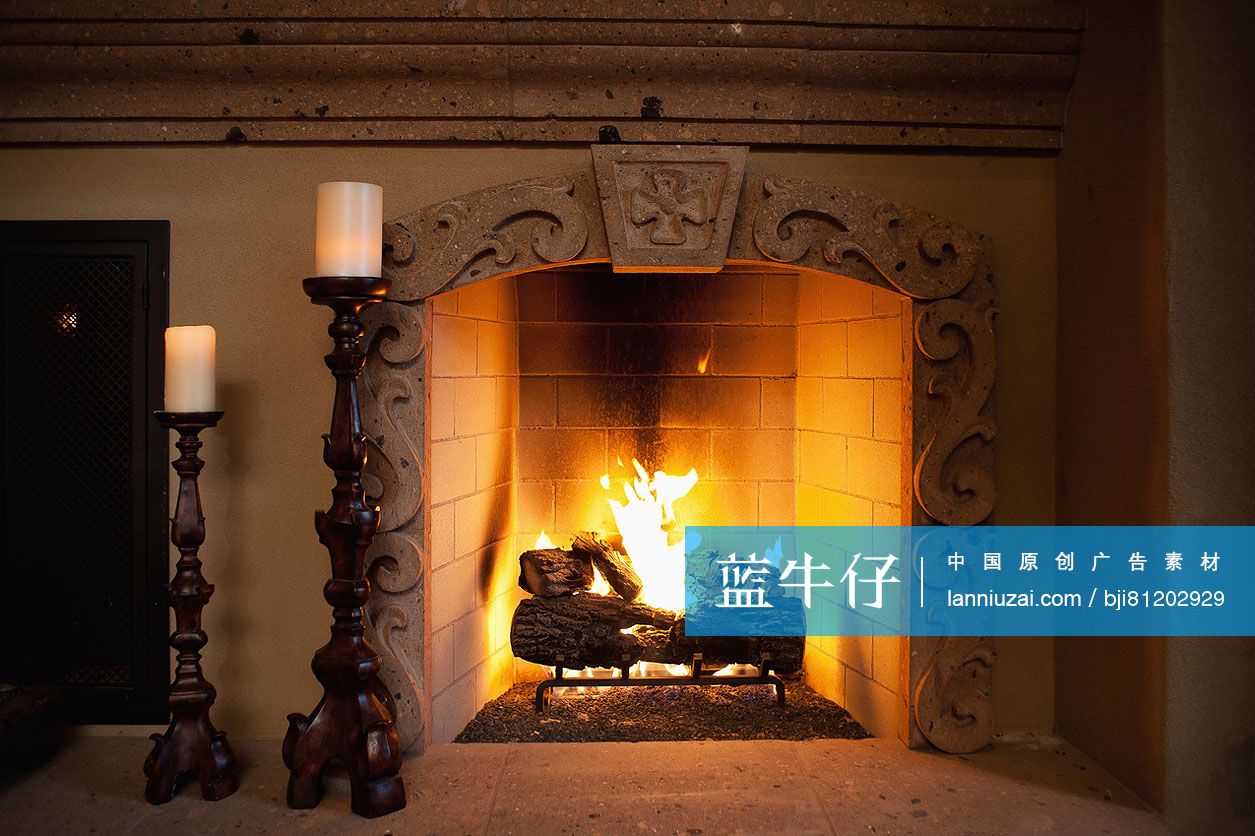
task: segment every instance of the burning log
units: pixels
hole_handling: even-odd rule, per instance
[[[616,593],[626,601],[634,601],[639,595],[643,586],[641,579],[633,569],[628,559],[594,533],[586,533],[577,536],[572,545],[575,554],[587,556]]]
[[[659,642],[656,633],[625,633],[620,631],[642,625],[668,632],[679,618],[675,613],[607,596],[581,594],[565,597],[533,598],[522,600],[514,612],[510,636],[514,656],[539,664],[555,666],[559,664],[558,656],[562,655],[561,666],[571,669],[590,667],[622,667],[624,654],[628,655],[628,664],[634,664],[647,654],[657,655]]]
[[[674,663],[688,665],[694,653],[702,653],[705,667],[714,668],[737,663],[759,664],[764,652],[771,655],[771,670],[779,674],[788,675],[801,671],[805,648],[805,635],[773,636],[687,636],[683,617],[671,629],[671,647]],[[780,619],[785,628],[803,633],[805,629],[798,629],[798,625],[804,625],[804,611],[800,599],[779,597],[772,599],[773,609],[771,617]]]
[[[590,589],[594,579],[592,564],[587,556],[556,548],[527,550],[520,555],[520,567],[519,586],[532,594],[543,597],[565,596]]]

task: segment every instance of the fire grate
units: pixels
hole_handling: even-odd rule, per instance
[[[757,674],[739,674],[717,675],[703,670],[703,654],[693,653],[689,675],[662,675],[630,676],[631,660],[629,654],[624,654],[618,676],[606,678],[588,678],[570,679],[565,676],[565,669],[561,663],[566,660],[562,654],[558,654],[554,677],[544,680],[538,684],[535,697],[535,709],[537,713],[543,712],[548,705],[554,688],[574,685],[580,687],[617,687],[678,685],[691,686],[726,686],[771,685],[775,688],[777,706],[786,706],[786,695],[784,683],[779,677],[771,673],[771,654],[764,652],[761,656]]]

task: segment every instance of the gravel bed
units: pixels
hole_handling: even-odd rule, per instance
[[[860,739],[870,736],[842,707],[818,694],[799,680],[786,681],[787,706],[777,707],[774,689],[769,686],[670,686],[591,689],[584,695],[554,697],[543,713],[534,712],[535,682],[522,682],[484,706],[454,742],[624,742],[723,739],[769,739],[800,740],[818,738]]]

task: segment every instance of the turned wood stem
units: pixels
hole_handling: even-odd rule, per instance
[[[217,424],[222,412],[194,413],[157,412],[159,423],[180,433],[176,445],[181,455],[172,465],[180,480],[174,516],[171,521],[171,541],[180,553],[173,580],[167,588],[167,598],[175,614],[176,628],[169,641],[176,652],[176,672],[169,699],[172,720],[165,734],[153,734],[154,748],[145,763],[146,799],[155,804],[169,802],[181,781],[192,776],[199,781],[204,799],[217,800],[233,793],[239,787],[234,771],[234,757],[224,733],[215,729],[208,715],[217,693],[203,675],[200,652],[208,640],[200,622],[202,611],[215,589],[203,576],[198,551],[205,538],[205,525],[199,495],[198,476],[204,465],[198,454],[203,445],[198,433]]]
[[[357,385],[366,357],[359,343],[364,330],[359,316],[363,307],[382,300],[391,282],[381,278],[308,278],[303,286],[313,302],[331,307],[335,315],[328,329],[334,348],[324,359],[336,381],[330,432],[324,435],[324,463],[335,475],[331,507],[314,515],[320,542],[328,549],[332,571],[323,595],[334,611],[330,641],[316,652],[311,666],[325,693],[312,715],[291,714],[283,748],[284,762],[289,768],[288,805],[295,808],[314,807],[321,798],[321,777],[327,762],[334,759],[344,762],[351,782],[351,804],[353,811],[367,818],[387,814],[405,806],[404,788],[399,772],[402,753],[384,688],[378,679],[379,659],[364,636],[363,610],[371,590],[366,575],[366,552],[378,527],[378,509],[367,505],[361,477],[366,460],[366,445],[362,430]]]

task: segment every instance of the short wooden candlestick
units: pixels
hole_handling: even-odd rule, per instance
[[[337,381],[330,430],[324,437],[324,461],[336,478],[330,510],[316,512],[315,527],[331,558],[332,576],[324,588],[324,597],[334,610],[330,641],[315,653],[311,666],[325,693],[311,715],[291,714],[282,757],[290,770],[287,797],[290,808],[316,807],[321,797],[321,778],[328,761],[335,759],[344,763],[351,783],[351,808],[358,816],[377,817],[405,807],[405,793],[400,771],[402,753],[385,692],[378,678],[379,659],[364,636],[363,608],[369,597],[370,584],[365,576],[365,555],[378,526],[378,509],[366,506],[362,480],[366,451],[356,385],[366,358],[359,345],[363,331],[359,312],[368,305],[383,300],[391,284],[390,280],[370,277],[306,278],[303,287],[314,303],[330,306],[335,314],[328,331],[335,344],[325,361]]]
[[[176,615],[176,629],[170,643],[177,652],[177,668],[169,699],[172,720],[165,734],[153,734],[154,747],[144,765],[147,800],[155,805],[171,801],[180,781],[194,777],[199,782],[204,800],[219,800],[233,793],[239,786],[234,770],[234,757],[224,732],[216,730],[208,716],[217,694],[202,672],[200,651],[208,639],[201,625],[201,612],[215,589],[203,577],[198,551],[206,536],[197,480],[204,463],[199,457],[201,430],[215,426],[223,415],[222,411],[198,413],[178,412],[155,412],[156,419],[164,427],[178,431],[180,457],[172,463],[180,481],[175,513],[171,523],[171,540],[180,552],[173,580],[167,588],[168,600]]]

